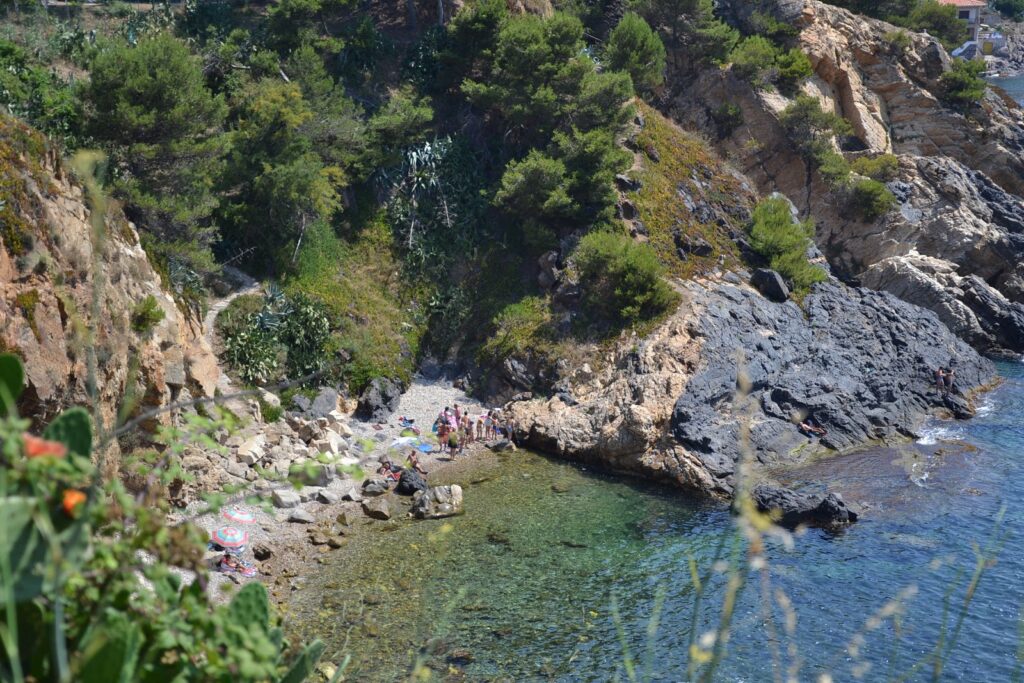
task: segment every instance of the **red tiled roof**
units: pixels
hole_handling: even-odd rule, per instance
[[[988,6],[986,0],[939,0],[940,4],[968,8],[979,8]]]

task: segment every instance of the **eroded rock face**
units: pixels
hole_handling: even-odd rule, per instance
[[[951,61],[934,37],[908,32],[909,47],[899,50],[885,37],[897,28],[814,0],[749,3],[729,0],[723,5],[740,22],[754,4],[799,28],[798,44],[813,63],[814,74],[803,90],[819,99],[824,109],[839,114],[852,124],[858,147],[868,154],[892,153],[899,157],[898,179],[888,183],[900,205],[882,219],[865,222],[840,193],[832,191],[798,154],[778,122],[778,115],[791,101],[776,92],[756,92],[726,71],[707,71],[696,84],[681,90],[675,110],[677,117],[712,134],[716,129],[710,113],[727,102],[742,110],[743,125],[717,144],[764,193],[779,191],[793,201],[803,216],[813,216],[817,226],[816,241],[837,274],[846,281],[884,290],[933,310],[963,338],[987,353],[1024,352],[1024,336],[1017,334],[1018,305],[1024,305],[1024,112],[995,92],[989,92],[969,118],[938,100],[939,80]]]
[[[70,405],[89,405],[87,382],[90,352],[95,354],[96,378],[101,414],[110,427],[126,394],[136,395],[141,413],[177,400],[213,395],[220,374],[215,357],[202,334],[201,321],[181,310],[163,287],[140,244],[134,227],[113,203],[108,207],[103,241],[94,239],[88,202],[55,153],[40,153],[46,144],[38,134],[0,114],[0,144],[15,144],[18,139],[35,143],[15,150],[18,162],[3,165],[4,186],[20,188],[9,198],[30,237],[15,244],[9,238],[0,251],[0,344],[20,356],[25,364],[27,385],[20,410],[44,423]],[[164,317],[149,330],[132,325],[132,315],[137,304],[152,295]],[[172,418],[167,413],[142,427],[151,428]],[[98,307],[93,307],[93,295],[99,289]],[[137,373],[130,369],[137,362]]]
[[[684,284],[684,300],[678,312],[647,339],[622,345],[603,373],[574,387],[575,407],[557,398],[512,403],[508,410],[519,426],[519,437],[532,447],[568,457],[593,461],[710,494],[731,496],[738,462],[745,451],[757,465],[793,462],[822,448],[841,450],[871,441],[909,437],[929,413],[950,411],[933,384],[935,368],[954,362],[957,370],[957,390],[965,394],[994,380],[994,366],[957,338],[931,312],[906,303],[889,294],[828,283],[817,286],[799,308],[794,302],[772,303],[749,287],[716,282]],[[796,426],[810,415],[828,433],[815,445]],[[742,415],[749,415],[749,433],[741,431]]]

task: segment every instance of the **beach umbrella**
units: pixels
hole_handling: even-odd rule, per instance
[[[255,520],[255,514],[252,512],[243,510],[235,505],[224,509],[222,516],[229,521],[240,523],[253,523]]]
[[[225,526],[217,529],[213,532],[212,537],[213,542],[224,548],[231,549],[236,549],[241,548],[247,545],[249,541],[249,535],[246,531],[230,526]]]

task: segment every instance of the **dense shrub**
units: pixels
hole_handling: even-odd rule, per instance
[[[584,312],[590,321],[600,324],[610,324],[614,326],[633,325],[653,318],[665,312],[675,303],[677,296],[662,277],[663,270],[652,248],[645,244],[635,242],[625,235],[602,231],[588,234],[580,242],[575,254],[584,300]]]
[[[801,83],[812,75],[813,69],[809,58],[800,50],[795,47],[777,56],[776,63],[778,71],[778,88],[784,93],[793,93]]]
[[[148,295],[134,306],[131,317],[131,326],[134,331],[140,333],[147,333],[151,330],[164,319],[165,313],[153,295]]]
[[[792,283],[796,290],[807,290],[812,284],[826,280],[824,271],[808,262],[806,255],[814,233],[813,221],[798,222],[793,219],[789,203],[779,197],[762,200],[755,208],[749,228],[751,247],[768,261],[771,267]]]
[[[852,131],[852,127],[845,119],[833,113],[822,110],[818,98],[807,95],[798,95],[793,103],[780,114],[780,121],[790,140],[807,160],[820,171],[822,176],[830,186],[837,187],[845,183],[849,176],[849,167],[847,162],[835,149],[832,140],[836,135],[849,135]]]
[[[757,35],[753,35],[745,38],[739,43],[730,55],[733,72],[740,78],[759,88],[767,87],[773,78],[772,70],[780,52],[778,47],[765,37]]]
[[[663,84],[666,56],[666,52],[661,40],[644,19],[634,12],[628,12],[610,33],[605,51],[608,68],[629,73],[635,87],[640,91],[649,91]]]
[[[491,324],[493,332],[486,342],[481,348],[479,354],[481,361],[488,363],[500,362],[514,353],[520,353],[536,345],[538,341],[548,337],[552,320],[552,312],[546,299],[534,296],[529,296],[505,307],[494,319]]]
[[[783,93],[792,94],[798,89],[800,84],[814,72],[808,56],[796,47],[785,51],[764,36],[755,34],[742,40],[732,52],[730,56],[735,74],[750,83],[756,88],[765,88],[774,83]]]
[[[970,61],[954,59],[950,70],[942,75],[939,82],[940,96],[944,101],[960,109],[964,109],[977,102],[983,97],[987,88],[987,83],[981,76],[986,67],[983,61]]]
[[[739,106],[731,103],[724,103],[711,111],[712,122],[714,122],[716,131],[720,140],[728,137],[743,124],[744,120],[742,111]]]
[[[850,190],[850,203],[865,221],[872,222],[889,213],[895,206],[897,202],[896,198],[890,190],[882,183],[877,180],[864,178],[854,182]]]
[[[859,157],[850,163],[851,171],[880,182],[887,182],[895,179],[899,171],[899,160],[894,154],[884,154],[873,157]]]

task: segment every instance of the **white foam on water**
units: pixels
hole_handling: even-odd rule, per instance
[[[917,443],[923,445],[934,445],[941,441],[963,440],[966,436],[966,431],[961,427],[942,424],[928,425],[922,429],[920,437],[917,439]]]
[[[998,407],[997,403],[989,396],[984,396],[977,406],[976,411],[976,417],[983,417],[992,414]]]

